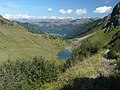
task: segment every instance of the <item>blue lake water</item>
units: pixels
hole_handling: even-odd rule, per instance
[[[67,49],[66,50],[59,52],[57,55],[60,60],[70,59],[72,55],[72,52]]]

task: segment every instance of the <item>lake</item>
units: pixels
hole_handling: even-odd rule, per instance
[[[70,50],[66,49],[65,50],[58,53],[57,55],[60,60],[70,59],[72,55],[72,52]]]

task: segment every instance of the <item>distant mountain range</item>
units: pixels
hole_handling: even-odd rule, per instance
[[[25,19],[19,20],[21,19],[17,20],[17,23],[23,26],[33,32],[40,33],[42,32],[46,34],[58,35],[59,36],[64,37],[71,32],[75,30],[75,28],[79,27],[81,25],[88,23],[90,23],[98,19],[99,18],[85,18],[81,19],[77,19],[73,20],[69,19],[61,19],[63,20],[59,19],[55,19],[47,20],[48,19],[44,20],[36,20],[38,21],[30,20],[25,20],[27,19],[23,20]]]
[[[94,22],[94,20],[90,22],[84,23],[79,25],[78,27],[74,28],[74,30],[73,30],[64,37],[65,38],[66,38],[70,39],[80,36],[78,37],[83,36],[88,32],[89,32],[95,28],[95,27],[100,26],[100,23],[101,19],[96,20]]]
[[[12,19],[10,20],[15,20],[21,22],[23,22],[34,23],[37,22],[59,22],[67,20],[73,20],[71,19],[26,19],[22,18],[24,19],[20,18],[22,19]]]

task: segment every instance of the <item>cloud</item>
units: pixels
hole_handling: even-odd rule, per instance
[[[60,9],[59,12],[61,14],[66,14],[66,11],[64,9]]]
[[[104,0],[105,3],[108,3],[112,1],[113,0]]]
[[[52,16],[30,16],[26,14],[15,14],[17,15],[9,14],[3,14],[2,16],[7,19],[12,20],[25,19],[75,19],[72,17],[66,17]]]
[[[12,6],[7,5],[3,6],[0,6],[1,9],[11,9],[15,7]]]
[[[18,3],[11,1],[12,2],[8,2],[0,6],[0,9],[6,10],[11,9],[22,6],[23,5],[19,5]]]
[[[72,9],[68,9],[66,12],[68,14],[70,14],[74,11]]]
[[[4,18],[9,19],[26,19],[31,18],[33,17],[26,15],[28,14],[15,14],[17,15],[9,14],[6,14],[2,15]]]
[[[46,11],[50,12],[54,10],[52,8],[47,8],[49,9]]]
[[[86,14],[87,12],[87,10],[85,9],[77,9],[75,12],[76,15]]]
[[[111,6],[102,6],[104,7],[99,7],[95,9],[97,10],[92,11],[97,14],[98,12],[98,14],[102,14],[108,12],[109,12],[113,9],[112,8]]]
[[[59,12],[61,14],[74,14],[79,15],[88,13],[87,12],[87,10],[85,9],[77,9],[74,11],[73,9],[69,9],[65,10],[66,9],[60,9]]]
[[[61,14],[70,14],[74,11],[71,9],[66,9],[68,10],[60,9],[59,12]]]
[[[4,9],[4,10],[8,9],[12,9],[20,6],[22,5],[2,5],[4,6],[0,6],[0,9]]]

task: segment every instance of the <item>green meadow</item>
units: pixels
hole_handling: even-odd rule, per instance
[[[9,21],[1,17],[0,18],[0,62],[3,61],[5,61],[9,59],[10,60],[16,60],[17,58],[30,59],[31,59],[36,56],[41,56],[45,58],[50,60],[57,59],[57,56],[56,56],[58,52],[59,52],[69,45],[69,43],[67,41],[60,38],[50,38],[53,36],[38,34],[34,34],[30,32],[29,32],[24,28],[21,26],[19,26],[19,25]]]

